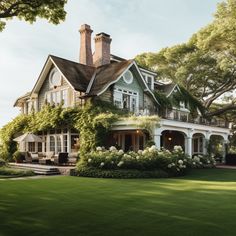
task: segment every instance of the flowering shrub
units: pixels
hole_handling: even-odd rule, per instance
[[[144,150],[140,150],[136,152],[131,151],[126,153],[122,150],[118,150],[113,146],[107,150],[101,147],[97,147],[96,150],[86,154],[78,164],[78,169],[86,167],[104,171],[111,170],[128,170],[151,171],[155,171],[160,170],[165,172],[169,176],[174,176],[181,175],[185,174],[188,169],[193,168],[213,167],[215,163],[214,164],[214,159],[206,156],[196,156],[192,159],[187,155],[183,152],[182,146],[175,146],[173,151],[169,151],[164,149],[159,150],[154,146],[148,147]]]

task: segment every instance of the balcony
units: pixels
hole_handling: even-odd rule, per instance
[[[195,118],[190,117],[190,115],[189,114],[183,115],[176,115],[178,114],[177,112],[174,116],[171,112],[170,114],[163,114],[162,113],[161,118],[175,121],[186,122],[196,124],[211,126],[218,127],[226,128],[230,128],[230,123],[226,121],[220,120],[215,118],[208,120],[201,117]]]

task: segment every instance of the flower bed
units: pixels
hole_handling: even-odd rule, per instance
[[[164,149],[159,150],[154,146],[135,152],[130,152],[126,153],[122,150],[118,150],[113,146],[108,150],[101,147],[97,147],[96,151],[93,151],[85,155],[77,165],[78,173],[79,176],[96,177],[121,178],[142,178],[167,177],[185,175],[189,169],[194,168],[214,167],[214,159],[204,156],[196,156],[192,159],[185,154],[180,146],[175,146],[173,151],[169,151]]]

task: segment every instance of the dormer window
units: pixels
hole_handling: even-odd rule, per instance
[[[56,87],[61,86],[62,82],[62,78],[60,73],[55,67],[50,73],[49,77],[50,87],[51,88],[58,88]]]

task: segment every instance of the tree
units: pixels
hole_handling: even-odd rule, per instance
[[[24,20],[31,23],[36,21],[37,17],[44,18],[48,20],[50,22],[54,24],[58,24],[61,21],[65,19],[66,13],[64,9],[65,3],[66,5],[67,0],[0,0],[0,31],[1,31],[5,28],[6,22],[6,21],[15,17],[20,18],[18,19]]]
[[[206,117],[217,116],[225,113],[231,111],[236,108],[236,101],[230,93],[236,89],[236,13],[236,0],[226,0],[228,1],[218,4],[218,5],[213,22],[202,29],[191,37],[189,41],[185,43],[164,49],[157,53],[145,53],[137,56],[136,59],[139,64],[157,71],[161,79],[171,79],[183,86],[190,92],[200,100],[208,112],[205,115]],[[219,101],[219,99],[226,101],[224,104],[216,108],[215,103]]]

